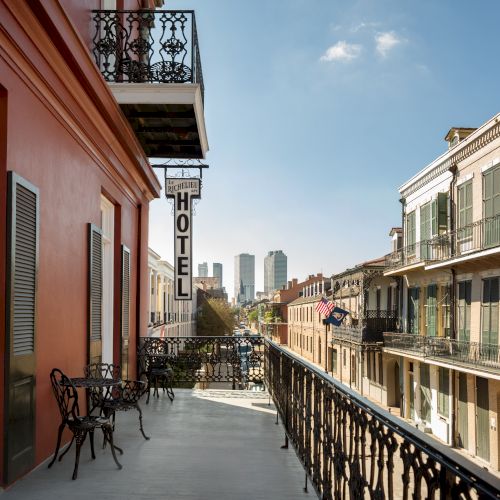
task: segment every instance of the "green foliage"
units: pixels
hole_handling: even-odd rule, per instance
[[[236,323],[233,309],[223,299],[208,298],[203,304],[198,314],[197,323],[197,335],[202,336],[218,336],[231,335],[235,327]]]
[[[249,312],[248,316],[248,320],[251,322],[257,322],[258,320],[258,312],[257,310],[253,310]]]

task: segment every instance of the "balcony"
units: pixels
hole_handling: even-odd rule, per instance
[[[365,325],[364,327],[356,326],[346,327],[348,326],[339,326],[341,327],[332,326],[332,337],[344,342],[363,343],[375,343],[383,341],[383,332],[396,329],[397,317],[396,311],[376,310],[367,310],[363,321]]]
[[[385,256],[385,267],[384,276],[391,276],[402,275],[412,270],[424,268],[430,262],[434,262],[440,258],[440,253],[436,249],[435,245],[430,244],[432,240],[423,240],[407,246],[397,251]]]
[[[94,10],[93,17],[95,30],[92,51],[97,64],[148,157],[195,159],[204,158],[208,149],[203,108],[204,86],[195,16],[194,11],[138,10]]]
[[[416,335],[405,333],[384,333],[384,349],[390,351],[397,351],[412,354],[416,357],[421,358],[426,358],[454,366],[458,365],[471,369],[494,373],[498,374],[500,367],[500,349],[498,345],[488,344],[450,339],[441,337],[431,337]]]
[[[40,467],[5,492],[6,499],[101,498],[189,498],[224,499],[275,498],[304,499],[303,487],[313,489],[320,498],[459,498],[497,498],[498,479],[462,456],[360,396],[313,365],[273,343],[261,338],[195,337],[184,339],[174,337],[154,340],[163,344],[163,351],[172,355],[172,363],[189,356],[190,368],[174,371],[177,383],[230,384],[236,377],[241,383],[243,371],[232,371],[233,366],[258,358],[264,367],[254,377],[264,377],[269,392],[189,388],[176,390],[176,397],[172,404],[162,392],[147,405],[143,404],[145,427],[152,440],[146,442],[138,432],[137,415],[128,412],[117,417],[115,442],[125,450],[119,458],[125,468],[118,472],[108,449],[98,451],[97,460],[91,460],[88,444],[84,445],[77,482],[70,481],[72,466],[71,453],[51,469]],[[142,337],[141,348],[153,340]],[[269,406],[269,395],[277,406]],[[279,414],[282,427],[275,426]]]
[[[429,242],[430,251],[435,258],[436,262],[425,267],[429,269],[449,267],[453,266],[458,270],[475,270],[475,265],[482,266],[486,265],[494,267],[500,264],[500,215],[485,218],[440,236],[436,237]]]

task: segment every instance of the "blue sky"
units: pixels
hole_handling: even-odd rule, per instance
[[[224,286],[233,294],[234,255],[245,252],[256,255],[256,290],[263,290],[263,259],[269,250],[282,249],[288,256],[289,279],[319,272],[328,275],[389,252],[389,228],[400,224],[399,186],[446,150],[445,135],[451,126],[477,127],[500,110],[500,72],[498,45],[499,0],[432,0],[167,0],[167,9],[183,8],[196,10],[205,85],[205,114],[210,150],[206,158],[211,168],[204,176],[202,199],[198,204],[193,229],[194,272],[201,261],[224,263]],[[173,261],[173,229],[171,208],[164,198],[151,203],[150,246],[168,260]]]

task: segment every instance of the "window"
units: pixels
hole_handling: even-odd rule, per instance
[[[472,281],[463,281],[458,284],[458,338],[462,341],[470,341],[471,310],[471,295]]]
[[[383,385],[383,366],[382,353],[378,353],[378,383],[381,385]]]
[[[449,369],[439,367],[438,370],[439,381],[438,402],[438,413],[444,417],[448,417],[449,415]]]
[[[441,287],[441,294],[440,305],[441,317],[442,335],[445,337],[450,337],[451,333],[450,322],[450,304],[451,286],[447,285]]]
[[[318,363],[320,363],[321,365],[322,359],[322,351],[321,338],[318,338]]]
[[[332,360],[332,371],[336,373],[337,371],[337,361],[338,353],[337,349],[333,349]]]
[[[393,310],[392,305],[392,303],[393,287],[391,286],[387,288],[387,311],[389,312]]]
[[[419,295],[420,289],[416,287],[414,288],[409,288],[408,293],[408,329],[410,334],[419,335]]]
[[[376,307],[377,313],[379,313],[381,308],[381,290],[382,289],[378,288],[376,290]]]
[[[481,342],[484,344],[489,344],[498,345],[498,322],[499,282],[499,277],[485,279],[483,280],[482,315],[482,331]]]
[[[343,353],[343,364],[345,368],[346,365],[346,351],[344,348]]]

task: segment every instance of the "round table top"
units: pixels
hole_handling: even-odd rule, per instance
[[[91,388],[96,387],[110,387],[122,384],[119,379],[104,378],[94,378],[78,377],[73,378],[69,378],[75,387]]]

